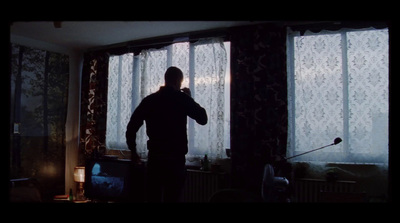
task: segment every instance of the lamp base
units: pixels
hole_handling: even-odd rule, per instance
[[[77,187],[76,194],[76,200],[83,201],[81,200],[86,200],[85,196],[84,195],[84,185],[83,185],[84,183],[83,182],[79,182]]]

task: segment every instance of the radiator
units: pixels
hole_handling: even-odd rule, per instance
[[[321,192],[330,192],[351,193],[355,192],[356,181],[342,181],[328,182],[324,180],[316,179],[296,179],[293,184],[294,188],[292,202],[318,202],[320,197]]]
[[[228,186],[228,175],[225,173],[215,173],[208,171],[193,170],[187,169],[187,175],[183,192],[183,202],[208,202],[212,195],[216,192]]]

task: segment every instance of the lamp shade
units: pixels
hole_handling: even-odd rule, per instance
[[[85,182],[85,167],[80,166],[76,166],[78,167],[75,167],[74,172],[74,181],[77,182],[83,182],[81,183]]]

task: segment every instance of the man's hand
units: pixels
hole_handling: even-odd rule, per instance
[[[136,152],[132,151],[131,152],[131,160],[135,166],[136,165],[141,164],[141,161],[140,157]]]

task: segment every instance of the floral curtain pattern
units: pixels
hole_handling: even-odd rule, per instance
[[[252,189],[258,194],[260,190],[263,170],[266,163],[272,162],[275,156],[284,155],[286,151],[287,129],[287,95],[286,64],[286,31],[282,28],[257,25],[249,27],[233,29],[231,40],[231,135],[232,167],[236,186]]]
[[[80,150],[82,151],[85,158],[105,153],[105,135],[106,129],[107,99],[107,86],[108,64],[109,56],[105,53],[89,53],[85,55],[82,74],[81,97],[81,109],[80,132]]]

